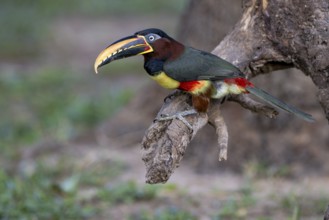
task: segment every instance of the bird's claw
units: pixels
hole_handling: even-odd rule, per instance
[[[171,115],[165,114],[161,114],[159,118],[158,116],[155,120],[156,121],[163,121],[177,119],[181,121],[193,132],[193,126],[183,117],[188,115],[197,113],[193,108],[192,110],[188,110]]]
[[[181,93],[177,91],[174,91],[174,92],[165,97],[164,100],[165,103],[170,100],[179,95]]]

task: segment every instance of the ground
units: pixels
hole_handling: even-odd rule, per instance
[[[37,149],[23,160],[20,164],[33,164],[30,159],[36,160],[41,157],[51,163],[51,166],[58,167],[60,162],[69,170],[61,179],[60,186],[64,188],[63,183],[68,181],[68,191],[77,190],[77,202],[101,209],[97,214],[93,213],[90,219],[320,219],[326,206],[329,193],[327,185],[329,178],[310,175],[296,179],[291,179],[279,176],[259,176],[257,168],[251,164],[246,166],[242,175],[230,172],[201,174],[192,169],[187,161],[183,162],[167,183],[154,186],[146,186],[144,182],[145,169],[141,157],[140,145],[138,143],[125,147],[119,144],[101,144],[92,141],[88,142],[59,144],[55,148],[46,150],[44,146],[51,146],[51,144],[43,144],[43,150]],[[75,175],[81,175],[79,180],[74,179]],[[65,162],[61,159],[65,155]]]

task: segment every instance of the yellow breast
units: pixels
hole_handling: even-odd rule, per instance
[[[151,78],[157,82],[160,85],[165,88],[170,89],[175,89],[179,87],[180,84],[181,83],[173,79],[168,76],[163,72],[161,72],[161,73],[154,76],[151,76]]]

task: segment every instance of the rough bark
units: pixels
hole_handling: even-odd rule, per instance
[[[199,128],[204,126],[207,122],[208,118],[206,114],[202,114],[198,115],[192,115],[185,118],[194,127],[192,132],[181,120],[165,121],[155,121],[147,131],[142,142],[144,151],[143,160],[147,168],[146,181],[148,183],[157,183],[166,182],[169,178],[174,170],[178,165],[184,154],[187,146],[194,136]],[[166,100],[165,103],[159,112],[161,114],[172,115],[173,113],[183,111],[191,107],[191,98],[183,94],[173,96],[169,96]]]
[[[329,204],[326,211],[325,210],[324,220],[329,220]]]
[[[274,1],[258,0],[244,1],[244,14],[233,30],[213,51],[213,53],[233,63],[246,72],[249,78],[275,70],[288,68],[293,66],[298,68],[311,77],[314,83],[318,88],[318,98],[325,112],[327,119],[329,119],[329,59],[327,38],[329,39],[328,25],[329,19],[329,3],[323,0],[313,1],[301,1],[297,2],[280,0]],[[189,143],[197,132],[206,124],[206,120],[215,125],[221,151],[221,158],[226,159],[227,143],[227,134],[225,122],[219,112],[220,103],[214,103],[209,111],[208,116],[202,115],[191,116],[188,120],[193,127],[193,133],[191,134],[189,128],[176,119],[169,122],[154,122],[146,133],[143,142],[145,153],[143,158],[147,167],[147,182],[151,183],[164,182],[168,180],[171,174],[178,165]],[[181,102],[180,100],[190,100],[186,93],[170,99],[158,113],[163,115],[164,111],[175,112],[181,109],[191,108],[190,102]],[[238,98],[239,102],[243,106],[268,116],[275,115],[274,110],[256,102],[248,102],[246,98]]]

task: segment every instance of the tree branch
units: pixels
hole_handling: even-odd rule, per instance
[[[147,173],[146,176],[146,182],[152,184],[166,182],[173,172],[176,167],[178,167],[188,145],[199,129],[201,129],[207,122],[208,118],[206,114],[196,114],[185,117],[186,119],[192,126],[193,132],[181,121],[177,119],[174,119],[170,121],[155,121],[146,132],[142,142],[143,156],[143,160],[146,166]],[[178,93],[167,98],[158,115],[169,115],[189,109],[192,109],[190,97],[186,94]]]
[[[219,147],[219,154],[218,161],[227,160],[228,148],[228,133],[226,124],[223,117],[221,115],[218,100],[211,103],[208,114],[209,119],[208,122],[215,128],[218,139],[217,139]]]

